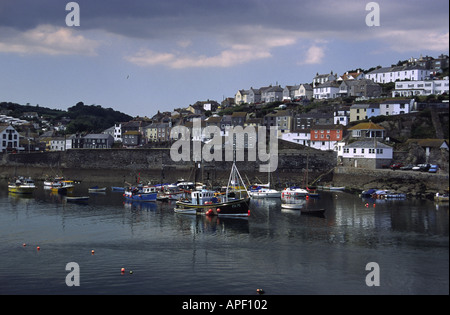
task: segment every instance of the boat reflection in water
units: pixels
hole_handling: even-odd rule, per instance
[[[124,206],[126,209],[133,210],[139,210],[156,211],[158,208],[157,204],[153,202],[137,201],[127,200],[125,201],[124,202]]]

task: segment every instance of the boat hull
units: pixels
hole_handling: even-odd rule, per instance
[[[259,191],[255,191],[253,192],[249,192],[249,195],[253,198],[280,198],[281,196],[281,192],[269,192]]]
[[[188,202],[177,201],[176,205],[175,212],[189,214],[206,215],[229,216],[249,216],[249,198],[245,198],[243,199],[239,199],[227,201],[227,202],[198,205],[192,204]]]
[[[124,194],[125,199],[128,201],[135,201],[148,202],[152,202],[157,200],[157,193],[147,193],[149,194],[143,193],[140,193],[132,195],[128,194]]]
[[[12,193],[21,194],[32,194],[36,189],[36,187],[15,186],[8,186],[8,192]]]

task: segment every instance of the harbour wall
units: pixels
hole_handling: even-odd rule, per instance
[[[75,149],[58,152],[45,152],[10,154],[4,153],[0,155],[0,178],[7,179],[16,176],[30,176],[38,181],[58,175],[75,180],[96,183],[110,183],[116,185],[127,183],[134,183],[139,179],[145,182],[155,183],[176,181],[182,178],[186,180],[198,181],[216,186],[225,185],[228,181],[232,162],[224,161],[203,162],[200,169],[191,161],[174,162],[170,155],[170,148],[153,148],[151,149]],[[370,169],[336,166],[336,157],[334,153],[305,148],[303,149],[281,149],[278,153],[278,167],[271,175],[270,182],[276,189],[292,185],[302,185],[307,182],[316,185],[344,186],[350,190],[359,191],[370,188],[390,189],[421,197],[430,196],[438,191],[442,192],[448,189],[448,172],[433,174],[419,172],[384,169]],[[247,161],[248,155],[244,153],[245,161],[235,162],[244,180],[251,183],[268,183],[268,173],[259,172],[260,161]]]
[[[232,162],[226,161],[224,155],[222,161],[202,162],[200,168],[193,161],[182,161],[176,162],[172,160],[169,148],[153,148],[149,149],[74,149],[58,152],[45,152],[10,154],[3,153],[0,157],[0,178],[10,178],[14,176],[31,176],[37,180],[58,175],[81,181],[98,182],[114,182],[119,184],[122,182],[135,183],[137,179],[154,183],[165,182],[173,182],[181,178],[192,181],[196,180],[215,185],[225,185],[228,181]],[[306,180],[310,182],[319,176],[333,169],[336,159],[334,152],[326,152],[306,148],[304,149],[282,149],[278,151],[278,164],[277,169],[271,172],[271,183],[281,187],[287,184],[303,184]],[[248,161],[248,152],[243,152],[245,161],[237,161],[236,165],[245,181],[267,183],[269,174],[260,172],[259,166],[268,162],[254,161]]]

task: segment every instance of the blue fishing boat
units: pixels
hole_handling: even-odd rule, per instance
[[[156,187],[152,186],[141,186],[137,187],[130,187],[124,192],[123,196],[124,196],[126,200],[133,201],[142,201],[146,202],[155,201],[157,200],[157,192]]]

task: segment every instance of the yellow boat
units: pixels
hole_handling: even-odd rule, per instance
[[[8,188],[8,192],[12,193],[21,194],[31,194],[36,188],[34,181],[30,178],[28,178],[20,177],[16,179],[14,183],[9,183]]]
[[[51,190],[52,192],[56,192],[64,194],[73,192],[74,188],[74,182],[69,180],[64,180],[60,182],[61,184],[60,186],[56,187],[52,187]]]

